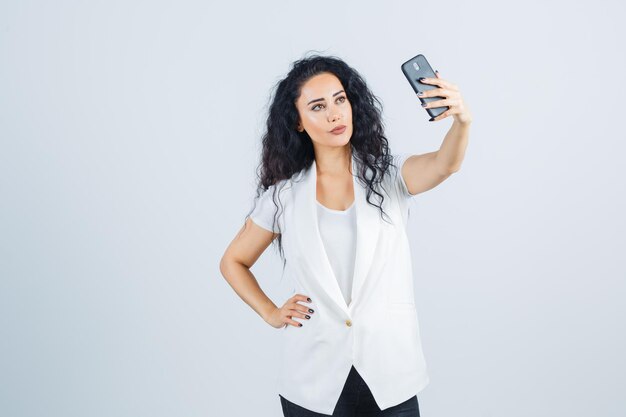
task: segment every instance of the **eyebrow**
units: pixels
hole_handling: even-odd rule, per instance
[[[319,101],[323,101],[325,99],[323,98],[317,98],[319,99],[315,99],[307,103],[307,105],[311,104],[311,103]],[[341,93],[342,92],[344,92],[344,90],[341,90],[333,94],[333,97]]]

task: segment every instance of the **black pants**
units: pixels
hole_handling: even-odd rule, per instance
[[[390,417],[420,417],[417,395],[400,404],[381,411],[377,405],[369,388],[353,366],[352,367],[332,416],[339,417],[367,417],[371,416]],[[321,417],[329,415],[311,411],[291,402],[279,395],[283,411],[284,417]]]

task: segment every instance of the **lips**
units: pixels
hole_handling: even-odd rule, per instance
[[[346,126],[344,125],[340,125],[331,130],[331,133],[335,133],[336,134],[341,133],[345,130]]]

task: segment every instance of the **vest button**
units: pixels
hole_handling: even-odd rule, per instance
[[[345,321],[345,323],[349,328],[352,324],[352,323],[349,319]]]

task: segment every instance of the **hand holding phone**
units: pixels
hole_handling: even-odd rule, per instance
[[[439,88],[439,87],[435,85],[425,84],[419,81],[420,78],[438,78],[427,60],[422,54],[419,54],[401,65],[402,71],[416,93]],[[444,107],[426,108],[425,110],[433,119],[448,110],[449,106],[442,106]],[[421,102],[425,103],[444,99],[446,98],[437,96],[424,98],[418,96]]]

